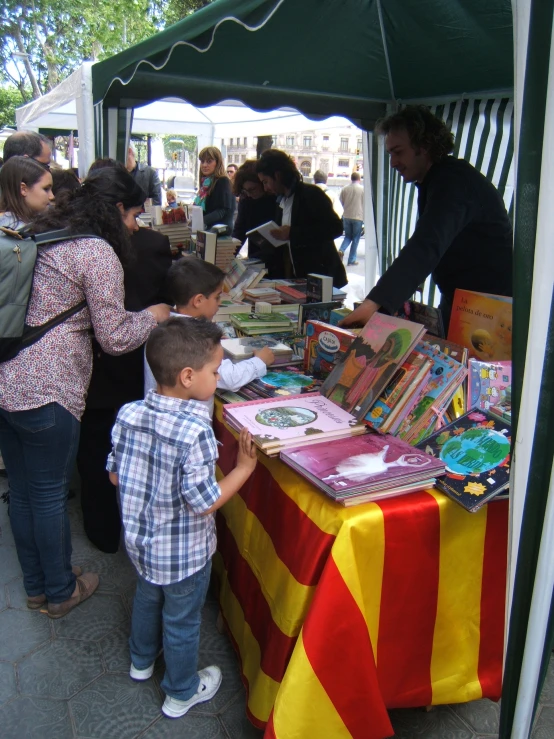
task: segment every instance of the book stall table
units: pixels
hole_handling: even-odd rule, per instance
[[[240,492],[217,513],[218,547],[213,568],[219,581],[221,614],[240,658],[242,678],[248,694],[247,710],[250,720],[265,731],[265,739],[301,739],[308,737],[380,739],[394,735],[386,709],[465,702],[487,697],[497,701],[501,691],[507,551],[508,501],[494,501],[472,515],[434,489],[346,509],[338,505],[277,459],[260,454],[256,471]],[[236,437],[222,422],[222,402],[216,401],[214,426],[220,445],[219,474],[227,474],[236,461]]]

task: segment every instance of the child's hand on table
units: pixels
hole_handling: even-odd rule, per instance
[[[264,347],[260,349],[254,350],[254,356],[260,359],[268,366],[273,364],[275,360],[275,356],[272,350],[268,347]]]
[[[241,468],[250,475],[256,467],[257,461],[256,447],[252,440],[250,432],[245,428],[243,428],[240,433],[237,460],[237,468]]]

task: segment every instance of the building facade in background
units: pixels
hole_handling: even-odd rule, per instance
[[[310,177],[319,169],[325,172],[330,178],[334,177],[349,178],[351,173],[356,170],[363,174],[362,139],[362,132],[352,124],[340,128],[314,129],[273,135],[273,147],[286,152],[292,157],[303,176]],[[256,159],[256,136],[221,138],[220,147],[227,164],[235,164],[239,166],[247,159]]]

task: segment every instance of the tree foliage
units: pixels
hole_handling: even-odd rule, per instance
[[[16,108],[22,105],[24,101],[19,91],[11,87],[4,87],[0,86],[0,128],[10,127],[15,129],[16,123],[16,119],[15,112]]]
[[[86,60],[96,61],[106,58],[148,37],[172,23],[207,5],[212,0],[80,0],[72,2],[65,0],[5,0],[0,7],[0,80],[18,90],[23,101],[38,97],[52,89]]]

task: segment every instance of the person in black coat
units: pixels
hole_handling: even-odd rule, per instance
[[[138,163],[136,159],[136,152],[133,146],[129,146],[128,150],[126,166],[127,170],[133,177],[137,183],[146,192],[147,198],[152,198],[152,205],[162,206],[161,185],[158,174],[156,169],[144,163]]]
[[[430,274],[441,292],[440,308],[444,327],[447,332],[456,288],[512,297],[512,262],[513,236],[511,223],[502,198],[494,185],[468,162],[449,156],[454,148],[454,137],[443,121],[434,115],[424,106],[407,106],[403,110],[384,119],[377,130],[385,136],[385,146],[390,155],[390,166],[399,172],[405,182],[414,182],[418,190],[418,220],[413,234],[394,261],[371,290],[361,305],[339,324],[346,326],[367,322],[377,309],[392,314],[414,293]]]
[[[293,161],[286,153],[278,150],[271,149],[264,152],[258,161],[256,169],[260,180],[266,192],[277,195],[278,205],[275,219],[281,226],[273,230],[272,235],[276,238],[290,241],[290,252],[286,246],[276,248],[282,251],[286,274],[280,276],[303,278],[310,272],[331,276],[335,287],[341,288],[347,284],[346,272],[333,240],[343,234],[342,222],[333,209],[332,203],[325,193],[317,186],[303,183],[302,178]]]
[[[220,150],[216,147],[211,146],[203,148],[199,154],[200,168],[199,180],[200,185],[197,195],[194,201],[194,205],[199,205],[204,210],[204,229],[209,229],[216,224],[226,224],[228,235],[232,232],[234,215],[236,203],[232,190],[230,181],[226,174],[222,156]]]
[[[142,398],[144,394],[144,345],[122,356],[112,356],[103,352],[98,343],[93,340],[93,369],[84,414],[82,418],[77,464],[81,482],[81,503],[85,533],[91,542],[103,552],[116,553],[119,547],[121,526],[116,489],[110,482],[106,468],[106,460],[111,448],[111,430],[119,410],[124,404]],[[167,302],[164,290],[166,275],[172,262],[170,245],[167,237],[151,229],[141,228],[131,235],[133,260],[124,265],[125,308],[130,311],[139,311],[153,304]]]
[[[276,195],[266,193],[258,177],[256,170],[257,160],[246,160],[237,171],[233,183],[233,193],[239,198],[237,215],[233,229],[232,236],[244,244],[247,238],[247,232],[274,219],[276,208]],[[267,255],[262,255],[260,248],[253,243],[248,242],[248,258],[263,258]],[[273,278],[271,265],[267,264],[267,257],[266,264],[268,268],[268,277]]]

